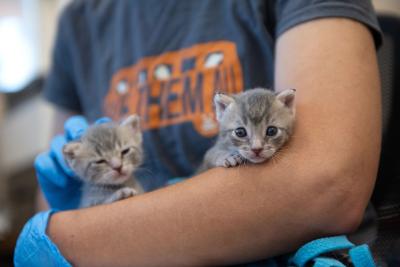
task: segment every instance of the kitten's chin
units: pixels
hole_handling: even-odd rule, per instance
[[[124,174],[116,174],[116,175],[114,179],[114,180],[117,184],[126,182],[131,176],[132,175]]]
[[[102,184],[117,185],[122,184],[129,180],[131,177],[131,175],[123,173],[120,173],[115,171],[111,171],[101,177],[103,178],[96,181],[98,184]]]
[[[261,157],[247,157],[247,161],[248,160],[253,163],[261,163],[267,160],[267,158]]]
[[[129,180],[132,176],[133,170],[135,169],[128,167],[124,167],[122,170],[122,172],[113,171],[112,175],[113,177],[112,182],[116,183],[114,184],[119,184],[124,183]]]
[[[275,151],[269,150],[271,151],[265,151],[258,156],[257,156],[253,153],[251,153],[251,154],[245,151],[239,151],[239,152],[244,158],[253,163],[261,163],[267,160],[273,156],[274,152]]]

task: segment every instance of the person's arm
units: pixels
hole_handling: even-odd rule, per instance
[[[297,120],[295,132],[291,141],[274,160],[264,164],[227,169],[216,168],[179,184],[111,204],[82,210],[55,213],[49,222],[48,233],[68,260],[75,266],[204,266],[243,262],[272,256],[292,250],[311,239],[323,236],[350,232],[356,228],[360,222],[374,185],[377,170],[380,148],[381,125],[379,79],[374,45],[370,32],[360,23],[347,19],[332,18],[316,20],[299,25],[282,34],[277,43],[276,54],[276,89],[292,87],[297,88]]]

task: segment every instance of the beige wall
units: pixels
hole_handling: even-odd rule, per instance
[[[400,0],[374,0],[372,1],[373,3],[375,8],[378,13],[388,13],[400,15]]]
[[[41,61],[40,66],[41,72],[45,73],[48,69],[51,61],[51,55],[54,39],[55,38],[58,21],[58,17],[60,12],[67,3],[72,0],[35,0],[38,4],[39,19],[38,20],[38,27],[40,30],[39,52]],[[26,1],[32,1],[28,0]]]
[[[37,154],[47,148],[50,137],[50,122],[53,115],[52,109],[37,97],[28,101],[10,113],[5,114],[5,109],[4,96],[0,93],[0,176],[25,168],[32,166],[32,161]],[[37,65],[39,69],[39,73],[45,74],[49,67],[51,59],[51,54],[57,23],[58,15],[67,0],[0,0],[0,4],[6,4],[8,12],[3,9],[0,15],[17,15],[21,16],[26,24],[30,34],[35,37],[32,38],[33,46],[36,51]]]
[[[51,135],[51,127],[50,123],[53,117],[53,112],[49,105],[38,96],[32,99],[6,115],[0,128],[0,174],[4,174],[8,175],[21,170],[32,167],[33,159],[40,153],[47,149]]]

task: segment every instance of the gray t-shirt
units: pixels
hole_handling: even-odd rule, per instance
[[[82,113],[91,121],[103,116],[119,119],[130,113],[138,113],[142,118],[145,158],[143,166],[136,174],[146,191],[164,186],[172,177],[189,177],[199,165],[206,150],[212,145],[218,130],[211,101],[215,91],[234,93],[253,87],[272,87],[274,68],[274,46],[277,39],[283,32],[303,22],[323,17],[341,17],[353,19],[366,25],[371,31],[377,47],[381,41],[379,26],[370,1],[364,0],[283,0],[277,1],[255,0],[168,0],[163,1],[155,0],[128,1],[124,0],[78,0],[71,3],[64,11],[60,19],[54,50],[52,66],[45,87],[45,97],[59,107]]]
[[[149,0],[136,1],[92,0],[73,1],[64,11],[59,22],[59,29],[54,49],[53,63],[45,88],[45,97],[57,106],[82,113],[92,121],[104,115],[119,119],[130,112],[141,115],[144,134],[145,159],[143,168],[137,175],[147,191],[163,186],[171,177],[189,177],[199,164],[205,152],[212,144],[217,132],[212,103],[214,91],[239,92],[247,88],[273,86],[273,75],[274,47],[277,37],[290,28],[303,22],[322,17],[344,17],[360,21],[370,28],[378,46],[381,40],[378,23],[370,1],[322,0],[275,1],[255,0],[248,1],[240,0],[171,0],[167,1]]]

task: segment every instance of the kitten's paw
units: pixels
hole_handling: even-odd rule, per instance
[[[233,154],[229,156],[223,161],[223,167],[229,168],[230,167],[234,167],[242,164],[246,161],[245,160],[240,154]]]
[[[137,191],[134,189],[130,187],[125,187],[123,188],[118,190],[110,197],[104,202],[107,203],[111,203],[116,201],[121,200],[137,195]]]
[[[119,196],[118,200],[126,199],[127,198],[137,195],[137,194],[136,190],[130,187],[127,187],[123,188],[117,191],[116,193],[118,193],[118,198]]]

